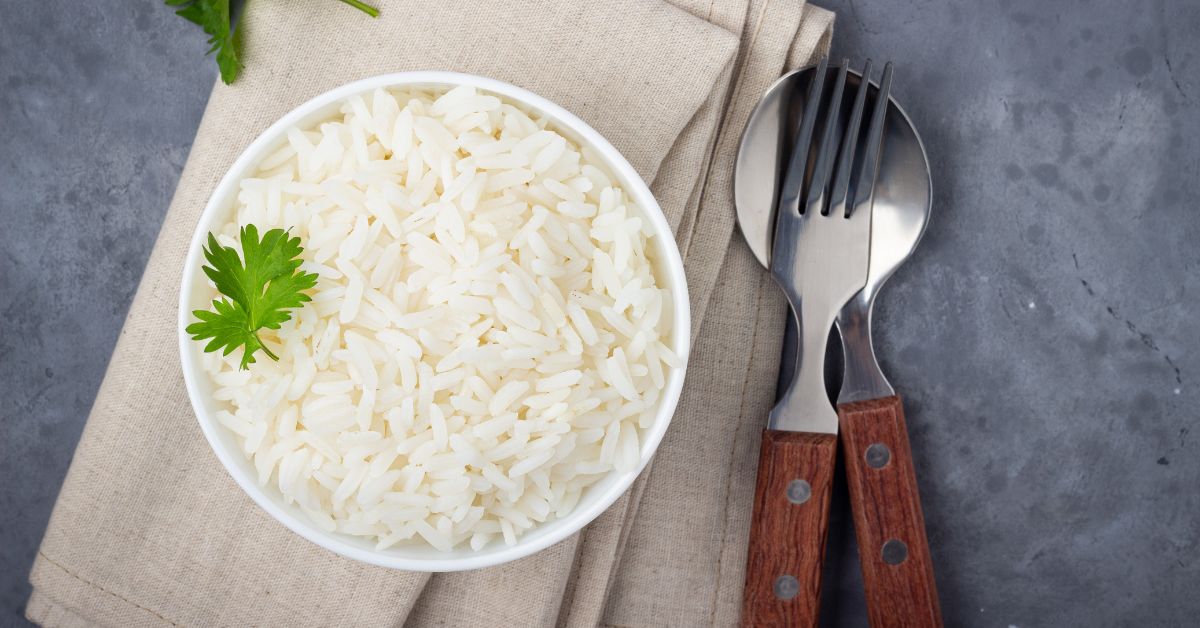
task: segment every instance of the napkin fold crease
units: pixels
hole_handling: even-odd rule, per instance
[[[247,68],[235,86],[216,85],[75,455],[30,576],[34,587],[25,614],[42,626],[342,625],[437,626],[581,626],[734,625],[738,614],[760,429],[773,395],[785,304],[742,240],[733,236],[732,170],[741,131],[757,99],[783,71],[808,64],[828,52],[833,14],[797,0],[615,0],[599,3],[485,0],[477,3],[381,2],[381,18],[369,20],[339,4],[258,0],[243,15]],[[183,384],[175,346],[178,287],[187,246],[201,211],[216,183],[253,137],[294,106],[342,83],[382,73],[442,68],[500,78],[551,99],[587,121],[622,151],[655,192],[684,256],[693,316],[693,354],[679,408],[655,459],[626,494],[582,532],[526,559],[484,570],[434,575],[384,569],[341,558],[287,531],[246,497],[221,467],[198,429]]]

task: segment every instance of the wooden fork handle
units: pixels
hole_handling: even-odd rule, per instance
[[[830,495],[837,447],[836,435],[793,432],[766,429],[763,433],[751,527],[741,622],[746,627],[775,626],[816,627],[821,593],[821,574],[828,523]]]
[[[865,590],[869,621],[872,628],[921,628],[942,626],[942,618],[901,399],[897,396],[839,405],[839,427]]]

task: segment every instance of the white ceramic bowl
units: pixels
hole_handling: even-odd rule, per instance
[[[624,157],[594,129],[566,110],[526,90],[499,81],[466,74],[430,71],[388,74],[353,82],[318,96],[289,112],[252,142],[217,185],[196,226],[183,271],[179,309],[178,334],[182,368],[187,390],[201,428],[216,455],[241,488],[261,507],[289,529],[324,548],[344,556],[380,566],[410,570],[439,572],[483,568],[526,557],[575,533],[597,517],[625,491],[648,462],[664,436],[680,396],[685,367],[670,371],[653,424],[643,432],[639,463],[633,472],[613,473],[589,488],[569,515],[540,524],[524,533],[511,548],[498,540],[477,551],[462,546],[446,553],[425,545],[376,550],[368,539],[327,532],[313,523],[294,505],[287,505],[274,485],[259,486],[253,465],[241,451],[235,434],[219,424],[214,416],[221,404],[213,399],[213,385],[201,365],[202,343],[191,340],[184,331],[193,310],[211,307],[202,270],[202,246],[209,231],[215,231],[230,218],[240,180],[251,174],[253,167],[285,142],[288,127],[305,126],[332,116],[347,97],[393,86],[474,86],[549,116],[556,130],[580,145],[592,146],[653,226],[658,280],[672,292],[674,317],[670,345],[685,366],[689,352],[690,316],[686,282],[681,259],[667,222],[652,193]]]

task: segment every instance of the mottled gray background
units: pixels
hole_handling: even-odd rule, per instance
[[[878,352],[906,404],[943,607],[950,626],[1186,626],[1200,622],[1200,462],[1197,458],[1200,282],[1200,42],[1200,3],[1190,0],[1003,2],[825,0],[838,14],[834,53],[897,60],[897,94],[926,138],[936,189],[935,214],[921,249],[884,292],[878,312]],[[0,624],[21,625],[30,563],[187,153],[215,73],[202,34],[155,1],[0,2],[0,479]],[[836,497],[825,614],[828,625],[865,626],[854,548],[847,535],[844,497]]]

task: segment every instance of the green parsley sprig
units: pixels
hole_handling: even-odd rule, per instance
[[[260,348],[273,360],[279,359],[262,341],[258,334],[263,329],[276,330],[292,317],[288,310],[312,299],[302,291],[314,288],[318,275],[299,270],[301,248],[299,236],[290,238],[283,229],[270,229],[259,239],[255,225],[247,225],[240,230],[241,259],[234,248],[222,246],[210,232],[204,254],[208,264],[202,269],[223,296],[213,301],[213,310],[196,310],[192,312],[197,321],[187,326],[185,331],[196,341],[209,340],[204,350],[210,352],[221,350],[226,356],[239,347],[244,347],[240,367],[244,370],[255,362],[254,353]]]
[[[209,37],[210,50],[205,54],[216,53],[216,58],[222,80],[229,85],[235,80],[243,66],[240,60],[242,46],[240,32],[236,26],[236,20],[231,21],[230,0],[164,0],[167,5],[180,8],[176,10],[176,14],[200,26]],[[338,0],[373,17],[378,17],[379,11],[374,7],[359,0]]]

